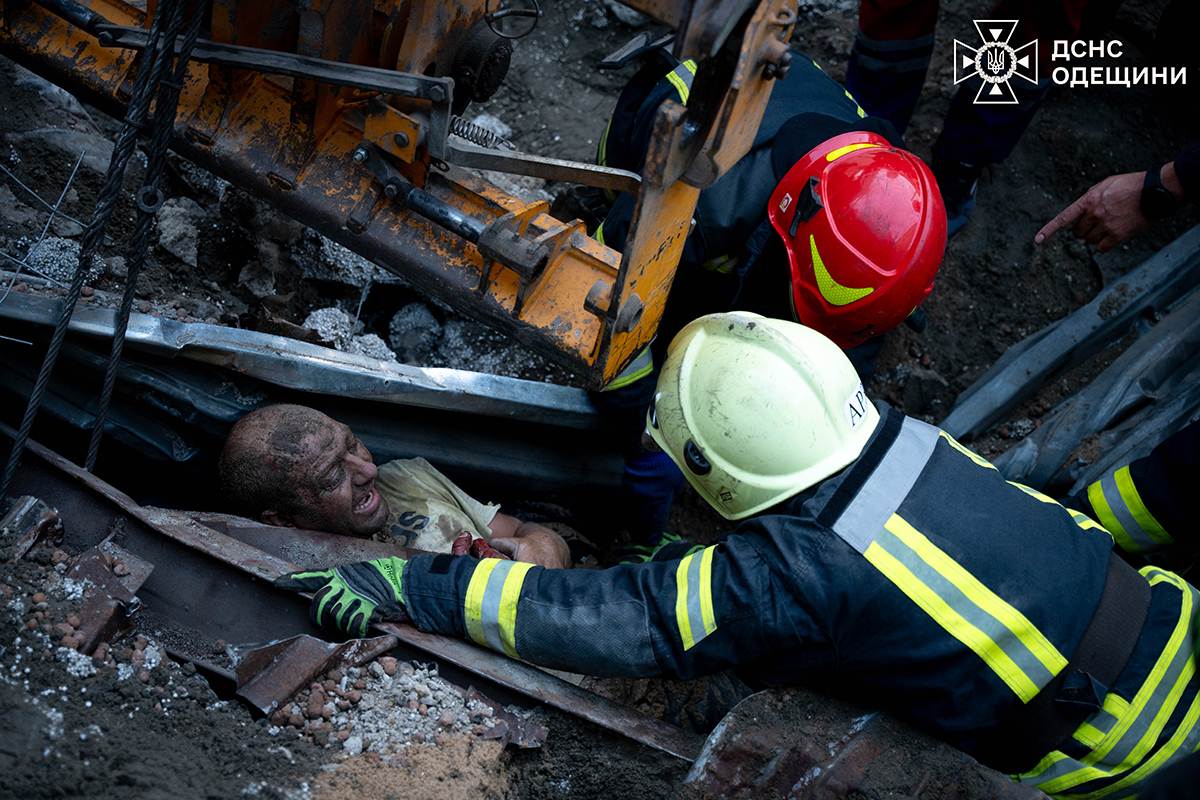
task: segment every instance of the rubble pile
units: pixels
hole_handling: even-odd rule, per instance
[[[496,724],[494,708],[478,699],[465,698],[459,689],[439,677],[436,665],[415,665],[386,655],[363,666],[331,671],[296,696],[271,716],[272,731],[293,733],[326,747],[339,747],[352,755],[367,752],[385,755],[414,744],[444,746],[449,736],[485,737]]]
[[[11,510],[0,530],[0,717],[0,796],[22,796],[31,785],[40,788],[30,796],[108,796],[113,785],[144,789],[172,785],[175,796],[234,796],[245,794],[279,800],[309,800],[337,783],[335,777],[312,781],[357,757],[388,767],[418,762],[410,748],[426,745],[446,759],[483,739],[499,739],[516,717],[439,678],[436,665],[415,665],[385,656],[361,666],[327,672],[269,718],[258,719],[239,701],[221,698],[194,663],[169,656],[168,645],[144,626],[100,642],[87,654],[89,579],[72,578],[72,567],[89,556],[75,556],[56,544],[23,541]],[[118,559],[102,559],[114,575],[128,574],[128,566]],[[52,536],[62,532],[56,515],[41,527]],[[157,746],[169,736],[174,749]]]
[[[13,652],[11,658],[0,656],[0,673],[6,681],[21,680],[33,670],[29,663],[35,660],[59,662],[75,678],[96,678],[92,691],[115,691],[130,700],[121,708],[164,712],[172,702],[184,696],[210,704],[219,702],[217,696],[197,674],[194,665],[177,663],[166,655],[163,647],[145,635],[134,635],[115,642],[101,641],[89,656],[79,651],[84,641],[79,607],[88,583],[66,576],[72,557],[62,549],[38,546],[21,563],[9,558],[7,574],[0,588],[4,606],[20,633],[11,643]],[[88,694],[87,686],[82,686],[79,693]],[[143,696],[154,703],[139,701]]]

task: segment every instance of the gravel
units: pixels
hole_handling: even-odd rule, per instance
[[[459,688],[441,679],[435,665],[413,664],[385,656],[362,666],[332,671],[310,685],[272,715],[270,732],[275,735],[302,737],[319,745],[353,754],[372,752],[385,755],[413,745],[440,746],[445,744],[448,736],[472,736],[481,734],[495,725],[494,708],[476,699],[466,699]]]

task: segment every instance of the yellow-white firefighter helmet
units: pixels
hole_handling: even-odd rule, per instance
[[[708,315],[690,323],[673,339],[656,388],[655,400],[647,414],[647,433],[677,463],[690,483],[726,518],[736,521],[767,509],[842,469],[857,458],[880,419],[877,409],[868,400],[854,368],[840,348],[824,336],[797,323],[763,317],[745,311]]]

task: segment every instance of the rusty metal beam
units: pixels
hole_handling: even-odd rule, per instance
[[[100,642],[107,641],[134,629],[133,616],[141,604],[135,595],[153,569],[150,563],[107,540],[78,556],[67,571],[67,576],[83,583],[85,587],[81,608],[79,630],[85,638],[78,648],[84,654],[92,654]]]
[[[302,635],[260,646],[234,648],[238,696],[258,709],[268,716],[318,676],[330,670],[359,665],[379,656],[396,646],[398,639],[394,635],[387,634],[380,636],[353,640],[339,644],[330,643],[307,635]]]
[[[1045,800],[1045,794],[982,765],[964,753],[889,716],[799,687],[783,687],[754,694],[735,706],[712,733],[681,787],[681,798],[755,798],[782,797],[809,800],[844,798],[890,797],[929,800]]]
[[[42,543],[57,545],[62,541],[63,531],[62,521],[57,511],[36,497],[27,495],[15,498],[8,512],[0,522],[0,533],[16,537],[8,557],[14,560],[19,560],[36,545]]]

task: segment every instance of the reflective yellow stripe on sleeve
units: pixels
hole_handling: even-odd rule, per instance
[[[715,545],[682,559],[677,569],[676,578],[677,586],[676,617],[684,650],[688,650],[717,629],[712,601],[711,580],[713,554]]]
[[[1141,499],[1127,466],[1087,487],[1087,496],[1101,524],[1110,531],[1123,550],[1130,553],[1143,553],[1159,550],[1173,543],[1173,539],[1151,514]]]
[[[944,431],[939,431],[939,436],[958,451],[969,458],[978,465],[993,470],[997,470],[993,464],[960,443],[950,435]]]
[[[1017,609],[998,596],[898,515],[893,514],[880,534],[865,552],[866,558],[950,634],[976,653],[1023,702],[1028,702],[1059,672],[1066,667],[1067,661],[1049,640]]]
[[[738,256],[726,254],[704,261],[701,266],[706,270],[723,274],[727,274],[731,273],[738,263]]]
[[[464,612],[467,634],[476,643],[515,658],[520,658],[515,646],[515,629],[517,605],[524,579],[532,564],[492,559],[484,559],[479,562],[468,586],[464,603]]]
[[[1068,511],[1074,521],[1080,528],[1099,530],[1108,535],[1111,542],[1112,536],[1110,532],[1101,525],[1083,513],[1067,508],[1063,506],[1064,510]],[[1061,506],[1056,500],[1032,488],[1016,482],[1006,481],[1010,485],[1047,504]]]
[[[682,104],[686,106],[689,99],[691,82],[695,75],[697,66],[694,60],[689,59],[683,62],[669,73],[666,77],[680,96]]]

